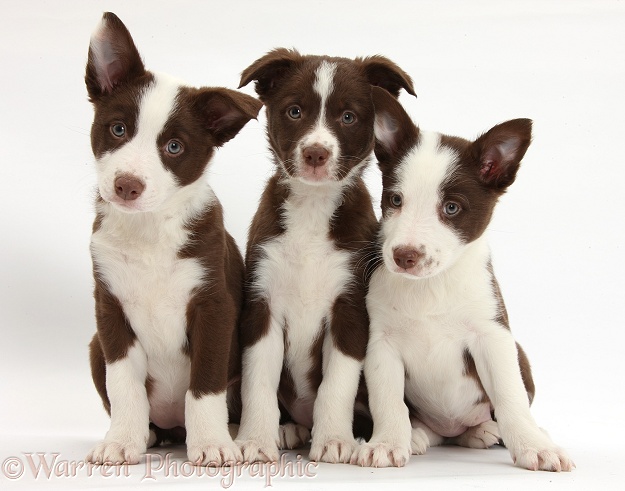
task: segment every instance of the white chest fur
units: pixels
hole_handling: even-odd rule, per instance
[[[450,269],[432,278],[414,280],[390,273],[384,265],[377,269],[371,278],[367,302],[371,324],[371,336],[385,339],[401,357],[406,370],[405,395],[412,404],[419,409],[421,417],[436,431],[445,436],[455,436],[491,415],[487,404],[475,404],[483,395],[476,381],[465,374],[464,352],[470,340],[487,333],[480,332],[481,326],[491,324],[480,322],[484,319],[490,320],[496,317],[497,304],[493,294],[491,273],[487,270],[488,249],[483,239],[471,244],[463,257]]]
[[[152,382],[152,389],[150,393],[150,419],[159,426],[165,428],[184,424],[184,397],[189,385],[190,360],[182,351],[187,339],[186,309],[194,290],[206,281],[208,273],[195,258],[178,258],[178,252],[188,239],[188,232],[184,226],[184,217],[182,213],[139,213],[133,214],[121,213],[105,202],[99,205],[103,217],[99,229],[92,235],[91,248],[95,268],[113,295],[118,299],[142,349],[146,353],[148,374]]]
[[[312,365],[311,349],[329,317],[335,300],[349,283],[351,276],[349,266],[350,259],[349,252],[338,250],[329,236],[329,222],[339,203],[342,190],[339,184],[312,186],[294,182],[292,186],[292,192],[283,208],[283,216],[286,226],[286,233],[260,246],[264,254],[258,268],[255,286],[257,294],[268,299],[273,321],[281,323],[286,329],[285,363],[290,371],[299,399],[304,400],[315,397],[309,385],[308,375]]]

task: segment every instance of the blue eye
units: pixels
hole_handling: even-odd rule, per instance
[[[459,213],[461,209],[460,205],[458,203],[450,201],[451,202],[446,202],[443,207],[443,211],[445,215],[452,217]]]
[[[351,112],[347,111],[345,112],[344,112],[341,119],[344,124],[349,125],[355,122],[356,118],[356,116]]]
[[[182,145],[179,141],[175,140],[171,140],[167,143],[166,148],[166,152],[172,155],[177,155],[181,153],[183,149]]]
[[[297,119],[301,118],[301,109],[297,106],[291,106],[287,111],[289,117],[293,119]]]
[[[393,194],[390,198],[390,202],[393,207],[397,208],[401,206],[402,204],[402,196],[399,194]]]
[[[125,127],[123,123],[113,123],[110,128],[111,132],[115,137],[120,138],[124,136],[126,131]]]

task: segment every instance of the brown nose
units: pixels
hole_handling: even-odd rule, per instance
[[[415,249],[410,247],[398,247],[393,250],[393,257],[395,262],[399,267],[403,269],[408,270],[414,267],[420,261],[424,254]]]
[[[115,190],[117,195],[126,201],[130,201],[135,200],[140,197],[146,186],[138,179],[134,177],[122,175],[115,180]]]
[[[303,151],[303,156],[306,164],[315,167],[322,166],[326,163],[329,156],[329,151],[325,148],[321,146],[317,145],[312,145],[314,146],[306,147]]]

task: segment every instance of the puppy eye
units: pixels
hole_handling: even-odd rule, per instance
[[[174,156],[179,154],[183,151],[183,147],[182,145],[179,141],[175,140],[170,140],[167,144],[165,149],[167,153]]]
[[[355,114],[351,112],[347,111],[343,113],[342,117],[342,121],[344,124],[349,125],[355,122],[356,118]]]
[[[291,106],[287,111],[288,116],[292,119],[297,119],[301,118],[301,109],[297,106]]]
[[[397,208],[401,206],[402,204],[402,196],[399,194],[394,194],[390,196],[390,203],[392,206]]]
[[[443,207],[443,210],[444,214],[450,217],[457,215],[460,212],[461,208],[459,204],[455,202],[446,202]]]
[[[122,123],[115,123],[111,125],[110,130],[114,137],[121,138],[125,135],[126,130],[124,124]]]

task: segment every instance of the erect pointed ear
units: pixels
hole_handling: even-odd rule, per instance
[[[261,100],[270,94],[291,67],[302,61],[302,56],[295,50],[289,50],[285,48],[277,48],[268,53],[254,62],[242,72],[239,88],[243,87],[253,80],[256,81],[255,89]]]
[[[87,63],[85,80],[89,96],[92,101],[102,95],[112,92],[116,86],[133,79],[139,77],[145,73],[145,69],[138,51],[127,28],[116,15],[110,12],[106,12],[91,38]]]
[[[489,186],[503,191],[514,182],[520,163],[530,144],[531,138],[532,121],[528,119],[515,119],[495,126],[476,140],[473,144],[473,153],[479,163],[479,175],[482,181]]]
[[[221,146],[235,136],[250,119],[256,119],[262,106],[261,102],[255,98],[243,93],[224,88],[201,88],[192,106],[196,112],[205,123],[207,128],[216,140],[216,146]]]
[[[377,55],[362,59],[359,58],[355,61],[361,63],[365,76],[372,85],[382,87],[390,93],[396,98],[398,97],[401,89],[403,88],[410,94],[416,97],[411,77],[393,62],[384,56]]]
[[[372,97],[375,109],[375,116],[374,131],[376,140],[374,152],[383,171],[385,166],[400,159],[406,151],[417,143],[419,136],[419,130],[400,103],[387,91],[375,85],[372,89]]]

